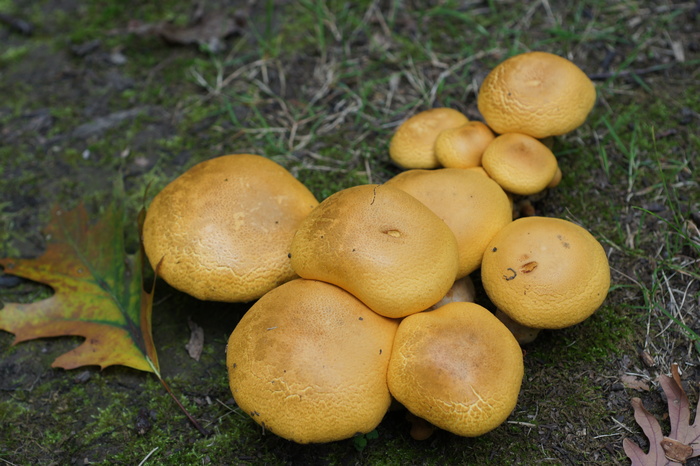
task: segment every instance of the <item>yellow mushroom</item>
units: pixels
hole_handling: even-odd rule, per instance
[[[610,270],[606,254],[600,243],[585,229],[567,220],[534,216],[516,219],[495,235],[485,251],[481,269],[482,284],[488,296],[495,305],[516,323],[532,329],[559,329],[580,323],[594,313],[604,301],[610,285]]]
[[[340,440],[371,431],[379,424],[392,402],[386,380],[386,372],[398,321],[379,316],[346,291],[327,283],[311,280],[295,279],[267,293],[248,310],[229,337],[226,358],[230,386],[234,399],[240,408],[267,431],[298,443],[320,443]]]
[[[464,125],[454,128],[446,129],[439,134],[435,142],[435,154],[437,159],[441,166],[448,168],[470,168],[480,166],[483,152],[495,136],[488,126],[479,121],[470,121]]]
[[[230,302],[242,302],[255,300],[273,288],[296,277],[287,256],[290,243],[299,224],[318,203],[312,193],[283,167],[265,157],[249,154],[234,154],[214,158],[197,164],[179,176],[155,196],[147,212],[143,228],[143,241],[146,254],[154,268],[162,260],[158,275],[172,286],[199,299]]]
[[[490,311],[474,303],[451,303],[434,310],[411,315],[402,320],[397,330],[387,375],[390,393],[413,414],[440,428],[462,436],[479,436],[494,429],[505,421],[515,407],[524,372],[522,351],[512,334]]]
[[[485,78],[480,88],[477,99],[478,108],[489,127],[499,134],[512,132],[523,133],[539,139],[567,133],[578,127],[584,122],[596,102],[596,92],[594,84],[581,69],[568,59],[549,53],[536,51],[516,55],[500,63]]]
[[[406,120],[398,127],[391,139],[389,149],[390,158],[403,169],[428,169],[440,167],[435,153],[434,147],[436,139],[441,131],[463,125],[468,122],[468,118],[459,111],[449,108],[434,108],[417,113]]]
[[[512,208],[506,194],[495,181],[471,169],[443,168],[434,170],[408,170],[400,173],[386,182],[385,186],[398,188],[410,194],[427,206],[450,227],[456,238],[459,252],[459,268],[455,279],[466,276],[480,266],[484,250],[491,239],[501,228],[512,221]]]
[[[426,309],[441,299],[453,284],[459,265],[457,242],[451,230],[435,213],[414,197],[397,188],[386,185],[361,185],[341,190],[328,197],[301,222],[291,245],[291,264],[296,273],[303,278],[326,281],[347,290],[376,312],[387,317],[398,318]]]
[[[523,195],[530,195],[538,193],[544,190],[556,175],[558,166],[556,158],[550,149],[533,137],[520,133],[506,133],[495,138],[487,147],[482,158],[482,165],[491,178],[497,182],[504,190],[514,194]]]

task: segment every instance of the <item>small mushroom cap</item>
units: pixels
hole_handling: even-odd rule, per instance
[[[483,123],[479,121],[470,121],[464,125],[454,128],[446,129],[439,134],[435,142],[435,154],[438,161],[443,167],[450,168],[469,168],[481,166],[481,160],[484,150],[495,137],[492,131]]]
[[[434,149],[436,139],[441,131],[464,125],[469,121],[467,117],[459,111],[449,108],[434,108],[417,113],[403,122],[391,138],[389,149],[390,158],[403,169],[426,169],[437,168],[439,164]]]
[[[400,173],[386,182],[385,186],[396,187],[410,194],[427,206],[450,227],[457,240],[460,263],[456,278],[462,278],[475,270],[480,266],[484,250],[493,236],[503,227],[512,221],[512,211],[511,204],[505,192],[495,181],[471,169],[444,168],[433,170],[408,170]]]
[[[385,185],[361,185],[342,190],[328,197],[302,221],[291,245],[291,263],[298,276],[332,283],[350,292],[376,312],[387,317],[398,318],[426,309],[441,299],[453,284],[458,266],[457,242],[450,228],[434,213],[416,198],[397,188]]]
[[[496,306],[521,325],[538,329],[553,329],[564,328],[581,322],[594,313],[604,301],[610,285],[610,270],[606,254],[600,243],[585,229],[567,220],[535,216],[516,219],[495,235],[485,251],[481,271],[482,283],[488,296]]]
[[[231,391],[238,406],[267,431],[298,443],[321,443],[349,438],[358,433],[369,433],[380,423],[392,401],[386,381],[386,372],[398,321],[379,316],[347,292],[333,285],[311,280],[295,279],[267,293],[248,310],[229,337],[226,359]]]
[[[484,434],[504,422],[515,407],[524,373],[523,356],[519,345],[511,333],[491,312],[475,303],[449,303],[437,309],[412,315],[402,320],[397,331],[387,374],[389,388],[393,396],[411,412],[440,428],[462,436],[472,437]]]
[[[563,177],[563,174],[559,165],[558,164],[555,174],[548,184],[546,188],[553,188],[557,187],[560,183]]]
[[[555,176],[558,166],[556,158],[550,149],[533,137],[519,133],[506,133],[495,138],[487,147],[482,158],[482,165],[491,178],[497,182],[503,189],[514,194],[523,195],[531,195],[543,191]]]
[[[580,68],[566,58],[544,52],[530,52],[514,56],[500,63],[485,78],[480,88],[477,100],[478,107],[486,123],[497,133],[519,132],[538,138],[564,134],[573,130],[583,123],[594,106],[596,99],[595,85]]]
[[[243,302],[257,299],[271,289],[295,277],[288,256],[289,246],[298,225],[318,203],[312,193],[283,167],[265,157],[249,154],[236,154],[218,157],[197,164],[174,180],[155,196],[147,212],[143,228],[143,241],[146,254],[154,268],[163,259],[158,274],[172,286],[199,299],[230,302]]]

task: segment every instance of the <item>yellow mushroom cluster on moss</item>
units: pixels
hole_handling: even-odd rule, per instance
[[[603,303],[611,281],[605,250],[587,230],[569,221],[535,216],[513,219],[513,196],[527,196],[556,185],[562,176],[555,155],[541,138],[569,131],[582,122],[592,106],[589,87],[579,82],[573,88],[587,100],[565,112],[579,112],[574,123],[546,131],[531,131],[517,119],[562,118],[552,109],[533,110],[536,101],[551,92],[553,102],[561,102],[569,88],[549,79],[580,79],[572,66],[548,54],[534,53],[505,61],[486,80],[478,102],[486,123],[471,121],[454,109],[440,108],[417,113],[398,128],[389,145],[389,157],[404,170],[382,184],[358,185],[336,192],[320,202],[285,169],[262,156],[242,154],[219,157],[193,167],[157,194],[147,214],[143,230],[144,248],[152,264],[171,286],[204,300],[255,301],[228,338],[226,361],[229,383],[235,402],[264,430],[302,444],[337,441],[375,430],[394,400],[411,412],[414,439],[425,438],[437,427],[461,436],[479,436],[501,425],[515,408],[524,374],[522,344],[532,341],[540,329],[557,329],[582,322]],[[481,290],[488,299],[484,306],[473,302]],[[471,277],[478,274],[483,288],[477,291]],[[499,112],[512,112],[506,117],[492,116],[497,101]]]

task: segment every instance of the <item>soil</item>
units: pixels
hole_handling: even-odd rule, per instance
[[[137,464],[152,452],[151,464],[471,464],[629,464],[621,445],[625,437],[648,449],[648,442],[634,420],[630,400],[639,396],[668,433],[667,408],[656,378],[678,362],[692,408],[700,397],[700,354],[687,334],[661,314],[659,302],[680,314],[689,330],[700,332],[700,286],[697,276],[698,250],[686,244],[674,256],[695,275],[669,272],[658,283],[660,267],[674,257],[659,257],[658,251],[672,230],[663,219],[700,224],[697,166],[700,111],[697,64],[700,57],[699,7],[680,8],[672,39],[685,45],[685,60],[696,66],[679,66],[665,53],[641,55],[618,76],[615,72],[635,46],[628,41],[591,43],[574,53],[578,65],[607,87],[591,120],[599,126],[556,141],[566,175],[561,187],[529,200],[538,215],[578,218],[602,241],[609,255],[614,285],[604,306],[583,324],[559,331],[545,331],[525,349],[526,374],[518,405],[506,424],[481,438],[465,439],[440,431],[422,443],[410,439],[404,410],[391,410],[377,430],[378,437],[367,436],[327,445],[296,445],[264,432],[236,407],[227,385],[224,355],[227,338],[249,305],[200,302],[159,282],[153,311],[154,335],[163,376],[176,395],[210,434],[205,439],[185,418],[152,375],[122,367],[85,367],[70,371],[50,367],[53,359],[81,343],[79,336],[42,339],[13,345],[13,335],[0,331],[0,464]],[[69,37],[60,28],[86,13],[81,1],[52,0],[12,4],[0,30],[0,43],[19,57],[2,56],[0,67],[0,121],[2,193],[0,257],[37,257],[47,244],[42,232],[55,201],[69,209],[84,201],[95,216],[110,198],[112,178],[123,176],[129,213],[134,218],[149,183],[147,198],[195,162],[228,152],[254,152],[253,140],[244,138],[230,115],[245,123],[256,118],[253,107],[234,104],[200,87],[193,71],[212,68],[214,60],[198,46],[169,44],[155,36],[126,34],[122,17],[96,16],[93,35]],[[368,181],[382,182],[400,170],[389,162],[384,148],[394,126],[338,116],[343,141],[369,141],[354,154],[342,153],[331,135],[335,119],[324,122],[329,129],[305,146],[291,136],[293,151],[272,154],[323,198],[337,188]],[[630,157],[608,137],[605,147],[610,169],[607,173],[597,158],[578,157],[605,132],[605,108],[636,108],[636,116],[653,119],[659,144],[674,149],[660,161],[684,160],[672,184],[675,195],[662,199],[649,150],[640,154],[638,183],[630,190]],[[338,89],[321,95],[323,66],[335,58],[313,52],[282,56],[267,70],[273,93],[286,93],[285,105],[301,107],[317,95],[328,114],[339,115],[346,104]],[[253,23],[281,27],[284,18],[270,14],[268,7],[251,2],[239,30],[223,43],[256,45]],[[29,302],[48,296],[49,287],[5,275],[0,282],[0,302]],[[206,342],[198,362],[184,349],[191,336],[190,321],[202,327]],[[482,79],[501,52],[496,52],[470,65],[475,80]],[[257,111],[282,116],[279,102],[260,94]],[[18,20],[25,17],[42,18],[28,35]],[[471,118],[479,117],[473,98],[459,108]],[[617,131],[628,135],[640,123],[620,121]],[[408,17],[396,27],[421,29]],[[221,3],[230,11],[241,11],[242,5]],[[492,308],[482,291],[476,301]],[[396,107],[410,100],[396,94]],[[363,83],[347,80],[357,93]],[[394,111],[392,125],[406,114]],[[336,153],[324,151],[327,143],[335,144]],[[284,90],[280,89],[280,70],[284,70]],[[258,134],[260,145],[272,133]],[[126,234],[133,246],[135,229]]]

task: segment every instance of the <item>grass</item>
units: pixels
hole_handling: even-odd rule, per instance
[[[433,106],[450,106],[478,119],[475,101],[478,85],[486,72],[507,56],[537,48],[569,57],[595,78],[600,100],[584,127],[557,140],[554,148],[565,174],[561,186],[534,202],[538,213],[572,219],[590,229],[606,248],[613,268],[613,287],[601,311],[579,326],[544,334],[526,350],[527,374],[520,401],[509,422],[483,437],[465,440],[440,432],[425,444],[410,441],[402,412],[392,412],[361,449],[353,439],[324,446],[297,446],[263,432],[233,405],[221,360],[227,336],[244,309],[205,305],[162,287],[154,318],[164,376],[189,409],[214,434],[199,438],[153,377],[121,368],[87,369],[91,379],[82,384],[73,381],[77,373],[49,369],[51,360],[76,344],[76,339],[50,339],[9,346],[13,336],[0,332],[0,380],[13,382],[0,388],[0,460],[17,464],[82,461],[137,464],[148,456],[151,464],[305,463],[319,458],[328,463],[383,464],[443,464],[447,462],[517,464],[625,464],[620,438],[636,430],[628,402],[634,390],[613,388],[625,371],[643,374],[650,382],[673,362],[681,362],[688,377],[697,377],[699,274],[697,161],[699,155],[697,53],[687,48],[683,63],[673,45],[690,43],[680,24],[690,25],[691,4],[653,4],[642,2],[461,2],[450,0],[417,8],[398,2],[258,2],[250,13],[243,35],[228,38],[229,49],[217,56],[191,47],[172,48],[153,38],[105,32],[123,29],[129,20],[189,22],[190,6],[174,0],[152,5],[86,3],[75,10],[50,0],[0,3],[0,10],[20,15],[42,27],[35,37],[3,36],[9,46],[0,56],[0,124],[8,143],[0,146],[0,256],[38,255],[44,242],[40,230],[54,200],[71,205],[83,198],[96,205],[104,196],[105,180],[119,172],[124,174],[130,212],[135,213],[147,200],[185,169],[204,159],[230,152],[262,153],[284,165],[322,199],[343,188],[362,183],[381,183],[399,171],[387,158],[388,139],[404,117]],[[70,137],[74,129],[99,117],[143,105],[149,111],[87,138]],[[187,317],[204,326],[208,347],[196,365],[181,351],[188,338]],[[29,283],[18,289],[0,289],[1,301],[34,300],[46,295]],[[71,55],[69,46],[100,39],[99,51],[85,58]],[[154,413],[149,432],[139,436],[133,424],[142,409]],[[116,46],[128,59],[120,68],[100,60]],[[58,55],[63,76],[41,64]],[[638,358],[638,351],[648,352],[657,366],[647,367]],[[114,77],[127,78],[125,87],[114,86]]]

